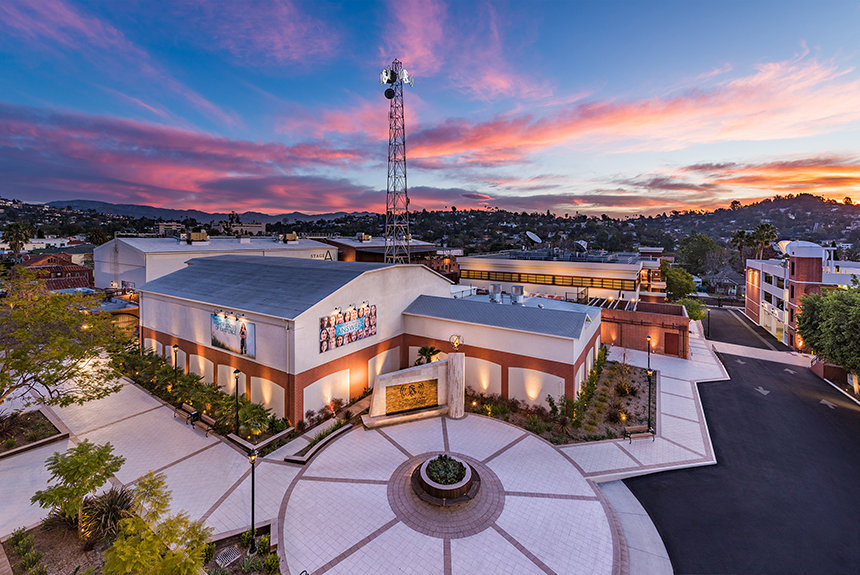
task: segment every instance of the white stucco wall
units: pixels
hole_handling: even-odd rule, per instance
[[[450,297],[450,282],[422,265],[400,265],[367,272],[333,293],[297,317],[295,321],[295,373],[301,373],[319,365],[350,354],[403,333],[403,310],[421,294]],[[360,306],[365,301],[377,307],[377,334],[341,347],[321,353],[319,349],[319,319],[328,316],[337,308],[345,309],[352,305]]]
[[[219,364],[217,367],[219,387],[226,393],[230,395],[234,395],[235,381],[235,377],[233,373],[235,368],[228,365]],[[243,373],[239,373],[239,394],[242,395],[245,393],[246,385],[246,375]]]
[[[340,398],[347,402],[350,397],[349,392],[350,370],[346,369],[329,375],[316,381],[305,388],[303,392],[303,399],[304,411],[312,410],[316,411],[331,402],[332,398]]]
[[[202,377],[206,383],[214,383],[214,363],[211,361],[199,355],[191,354],[189,357],[189,371]]]
[[[571,363],[576,353],[576,340],[551,336],[521,332],[512,330],[432,318],[404,315],[406,333],[447,341],[454,334],[461,335],[463,344],[555,361]]]
[[[251,401],[257,403],[261,404],[266,407],[272,409],[273,413],[279,417],[285,417],[285,393],[283,388],[271,381],[263,378],[255,377],[251,377],[250,381],[251,387]]]
[[[211,348],[211,314],[217,309],[213,306],[148,293],[141,291],[141,325]],[[256,353],[254,361],[284,371],[287,364],[287,322],[246,312],[245,316],[248,321],[255,324],[255,335]],[[228,354],[239,355],[226,350],[221,350]]]
[[[466,357],[465,364],[465,380],[466,386],[479,393],[490,394],[501,394],[501,389],[502,369],[500,365],[489,361],[477,358]]]
[[[558,376],[538,371],[521,368],[509,368],[508,381],[510,397],[518,399],[532,405],[540,405],[547,406],[546,396],[550,395],[555,398],[564,394],[564,380]]]
[[[368,361],[368,387],[372,389],[375,385],[377,376],[383,374],[395,371],[399,369],[400,355],[400,348],[399,346],[383,352],[372,358]]]
[[[138,287],[146,282],[145,257],[143,253],[116,239],[114,239],[94,248],[93,256],[94,276],[94,285],[98,288],[109,288],[111,281],[115,281],[120,288],[123,280],[132,282]]]

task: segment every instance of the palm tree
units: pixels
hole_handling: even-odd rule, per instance
[[[749,239],[745,230],[737,230],[730,239],[730,243],[734,248],[738,250],[741,266],[744,267],[744,249],[748,243]]]
[[[416,365],[420,365],[429,363],[433,362],[433,358],[442,351],[432,346],[422,346],[418,351],[418,358],[416,361]]]
[[[754,231],[753,234],[754,241],[757,249],[757,259],[761,259],[765,247],[769,245],[779,237],[777,231],[771,223],[760,223]]]
[[[29,222],[25,221],[21,221],[11,223],[6,225],[0,238],[5,243],[7,243],[14,254],[16,262],[19,260],[20,253],[26,243],[33,237],[35,230]]]

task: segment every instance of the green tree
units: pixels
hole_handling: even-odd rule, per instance
[[[432,346],[422,346],[418,351],[418,358],[415,365],[420,365],[430,363],[434,361],[434,357],[442,351]]]
[[[113,448],[110,443],[99,445],[91,443],[86,439],[78,445],[69,449],[63,454],[56,452],[46,461],[46,467],[51,473],[52,484],[44,490],[39,490],[32,496],[31,501],[44,508],[54,509],[70,520],[76,520],[80,528],[81,523],[80,518],[85,496],[92,494],[120,469],[125,460],[122,456],[113,455]]]
[[[701,320],[705,318],[706,314],[705,308],[699,300],[688,298],[682,298],[675,303],[682,305],[686,308],[688,315],[691,320]]]
[[[166,488],[164,475],[151,472],[138,480],[134,496],[135,515],[121,521],[119,534],[113,544],[105,551],[103,571],[106,575],[125,575],[145,573],[155,575],[197,575],[203,568],[205,550],[212,532],[200,521],[191,521],[186,514],[166,515],[170,500],[170,493]]]
[[[741,268],[745,268],[744,249],[748,244],[749,239],[745,230],[736,230],[730,240],[730,245],[735,248],[738,252]]]
[[[87,232],[86,238],[87,242],[93,244],[97,246],[101,245],[111,240],[111,236],[108,232],[101,228],[93,228]]]
[[[104,397],[120,389],[122,384],[115,379],[116,372],[103,357],[104,350],[121,344],[128,338],[114,326],[110,314],[89,312],[99,307],[99,297],[50,293],[32,274],[23,273],[14,275],[6,284],[8,294],[0,304],[0,407],[11,395],[29,401],[63,406]],[[38,399],[30,399],[33,393]]]
[[[818,356],[842,367],[853,375],[855,393],[860,393],[857,377],[860,373],[860,303],[860,287],[855,276],[852,288],[846,290],[840,289],[829,290],[821,294],[810,294],[802,297],[797,329],[803,340],[804,346],[809,348]]]
[[[752,243],[756,249],[757,259],[762,259],[764,248],[768,246],[778,238],[778,234],[776,229],[771,223],[763,222],[758,225],[752,233]]]
[[[3,230],[0,240],[9,245],[9,248],[13,251],[15,261],[20,260],[20,253],[27,242],[34,236],[35,230],[30,222],[24,221],[20,221],[7,224]]]
[[[661,275],[666,284],[666,292],[669,299],[673,301],[682,298],[695,290],[695,284],[691,274],[683,269],[669,266],[668,262],[661,260]]]
[[[704,234],[698,233],[687,237],[682,240],[678,249],[678,255],[679,263],[687,270],[691,273],[699,275],[706,271],[706,262],[709,252],[720,249],[717,245],[711,238]]]

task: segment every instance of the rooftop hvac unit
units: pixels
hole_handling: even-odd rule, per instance
[[[288,234],[284,234],[283,239],[284,242],[294,242],[298,240],[298,237],[296,233],[286,233]]]
[[[515,305],[519,305],[523,306],[525,302],[524,290],[524,286],[520,285],[512,285],[511,288],[511,303]]]
[[[191,232],[189,235],[189,239],[193,242],[198,241],[207,241],[208,239],[206,232]]]
[[[362,233],[357,233],[356,236],[356,240],[359,242],[368,242],[372,240],[372,236],[368,234]]]
[[[502,295],[501,284],[490,284],[489,289],[489,293],[490,301],[494,303],[502,303]]]

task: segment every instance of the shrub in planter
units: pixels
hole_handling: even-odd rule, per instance
[[[34,549],[22,555],[19,554],[21,560],[19,564],[19,568],[25,572],[34,567],[40,563],[43,557],[43,553]]]
[[[216,548],[216,543],[212,542],[207,544],[204,550],[203,556],[204,564],[207,563],[213,559],[215,554]]]
[[[264,572],[268,575],[277,575],[279,572],[280,562],[279,558],[277,554],[272,553],[267,556],[264,562],[263,568]]]
[[[93,542],[103,539],[113,540],[118,532],[120,521],[131,515],[133,508],[133,494],[129,489],[112,487],[110,490],[98,496],[86,498],[83,506],[81,518],[81,532],[84,538]]]
[[[265,550],[267,553],[271,546],[270,539],[270,534],[265,534],[260,536],[259,541],[258,548],[264,550]]]
[[[27,537],[29,537],[24,527],[19,528],[14,530],[7,541],[13,548],[17,548],[21,541]]]
[[[252,530],[249,529],[240,535],[240,545],[246,549],[250,547],[252,540],[254,536]]]
[[[243,573],[253,573],[259,571],[263,568],[263,561],[260,557],[256,555],[252,555],[244,558],[242,562],[240,567]]]
[[[460,462],[444,454],[442,454],[430,461],[427,466],[427,476],[434,482],[444,485],[452,485],[462,480],[465,476],[466,470],[464,465]]]

